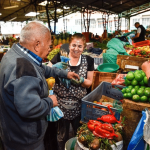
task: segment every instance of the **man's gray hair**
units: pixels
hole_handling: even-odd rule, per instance
[[[28,42],[27,43],[36,39],[43,39],[47,32],[48,34],[49,30],[49,29],[38,21],[33,21],[29,23],[22,28],[20,35],[20,42],[24,43]]]

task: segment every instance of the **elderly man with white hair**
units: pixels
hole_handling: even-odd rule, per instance
[[[72,79],[73,78],[80,78],[77,74],[53,67],[52,68],[42,64],[42,59],[48,55],[50,51],[51,40],[51,36],[49,31],[47,27],[36,21],[33,21],[26,25],[22,30],[20,36],[20,41],[18,44],[14,44],[10,50],[6,54],[2,59],[0,69],[0,135],[4,145],[5,150],[44,150],[43,140],[48,123],[46,117],[49,113],[52,107],[58,106],[57,99],[55,95],[49,95],[48,90],[48,86],[45,78],[56,77]],[[59,65],[63,65],[60,62]]]

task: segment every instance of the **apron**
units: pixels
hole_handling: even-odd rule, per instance
[[[54,86],[54,92],[57,96],[58,104],[59,108],[61,109],[64,114],[64,119],[72,120],[81,114],[81,100],[87,93],[86,88],[80,86],[76,86],[71,84],[71,87],[70,85],[69,89],[64,86],[63,86],[60,81],[60,84],[56,83]],[[78,66],[68,66],[67,70],[69,71],[67,72],[74,72],[78,74],[78,75],[84,77],[82,78],[87,78],[87,70],[88,66],[86,56],[81,55],[81,64]],[[73,68],[77,70],[75,71],[73,71]]]

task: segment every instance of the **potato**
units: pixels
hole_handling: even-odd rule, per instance
[[[100,148],[100,143],[99,139],[95,138],[91,143],[90,146],[91,150],[96,150]]]
[[[117,143],[118,142],[123,140],[122,136],[119,132],[115,132],[116,135],[117,133],[118,137],[114,137],[114,139]]]

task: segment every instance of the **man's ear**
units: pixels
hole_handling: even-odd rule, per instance
[[[34,49],[37,53],[38,52],[40,45],[40,41],[36,41],[35,44]]]

